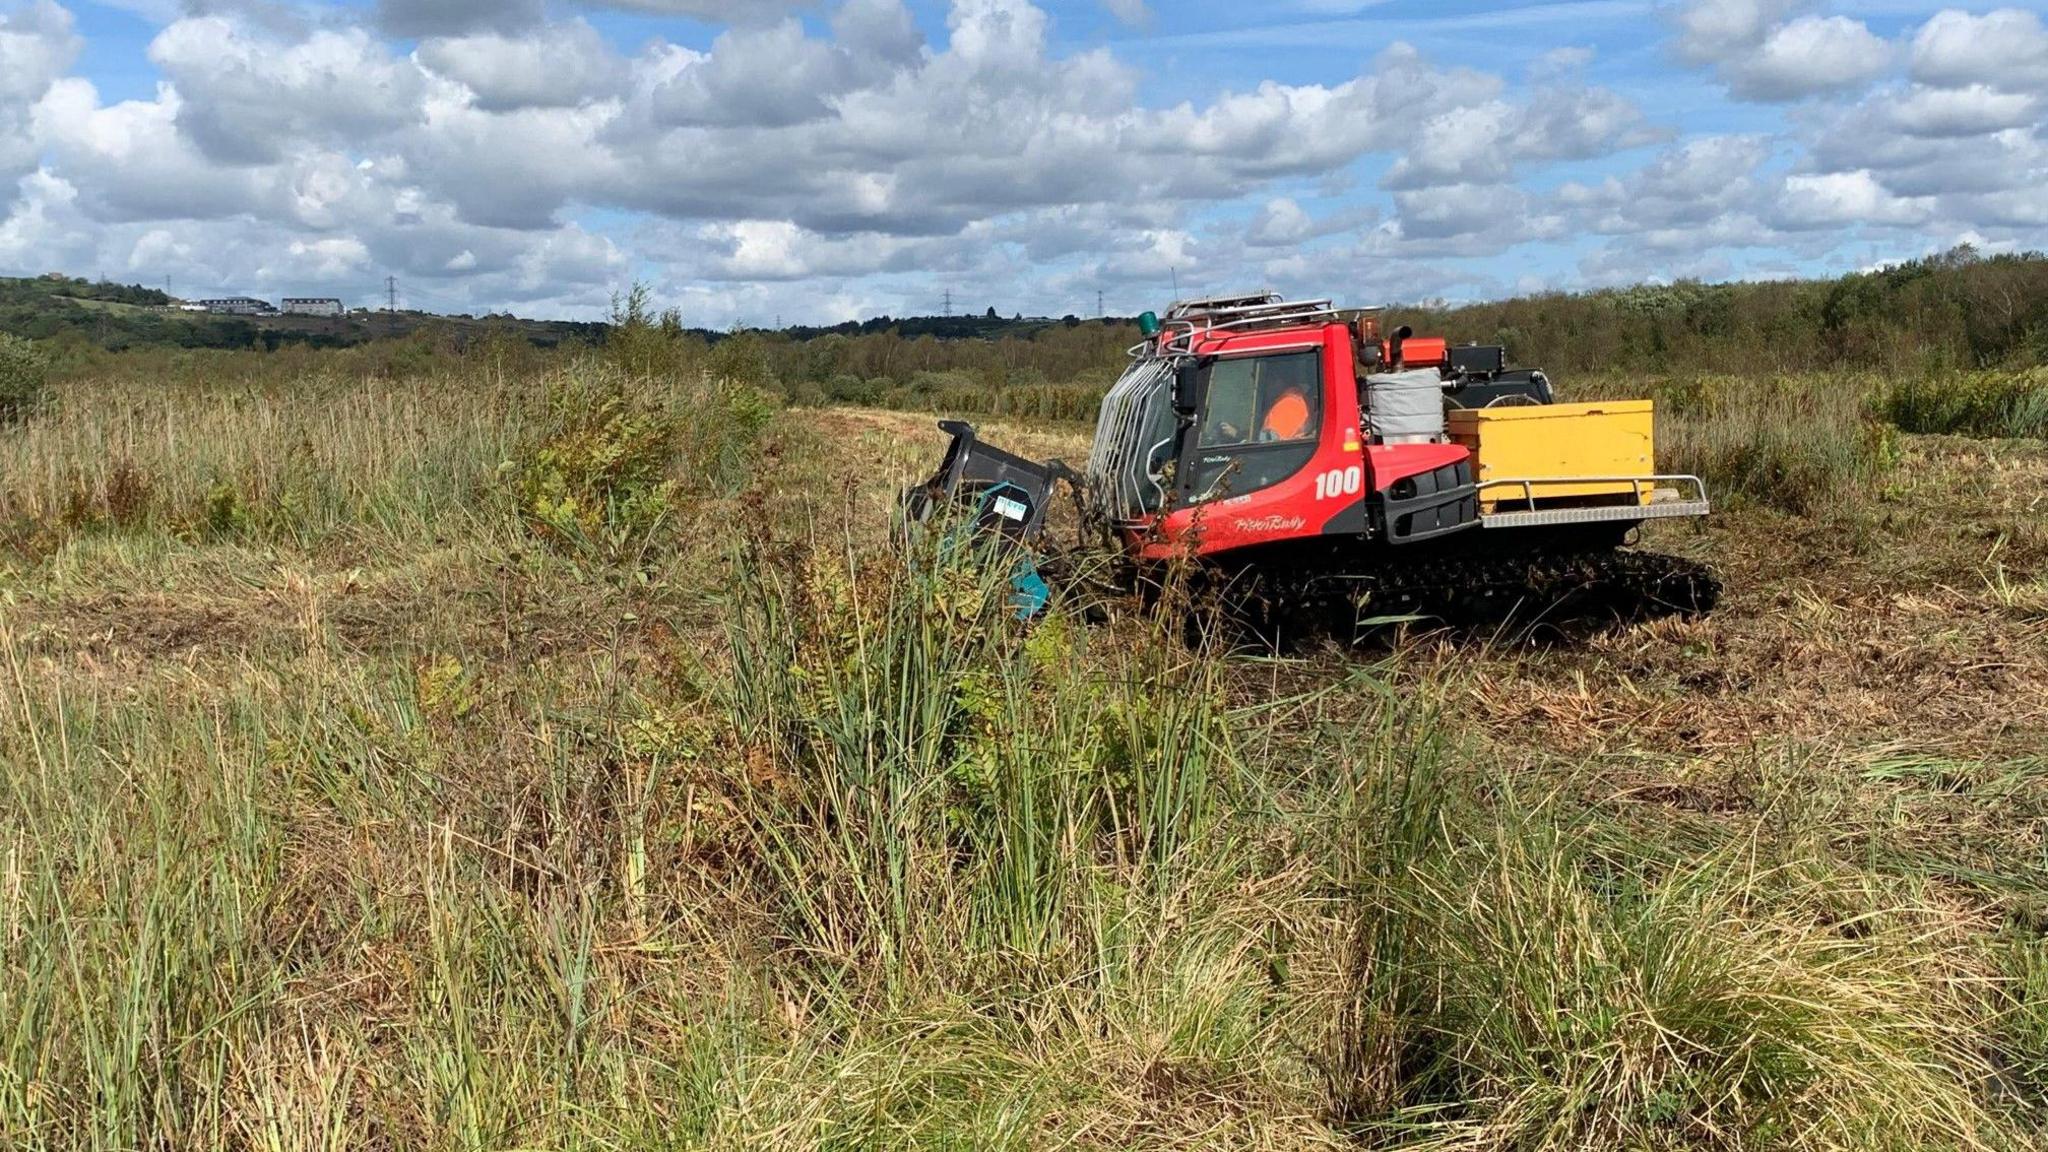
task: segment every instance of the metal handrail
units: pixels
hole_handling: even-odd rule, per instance
[[[1287,312],[1329,308],[1334,302],[1331,298],[1297,301],[1269,298],[1259,303],[1226,307],[1202,307],[1203,301],[1184,302],[1169,308],[1168,319],[1183,320],[1205,317],[1243,316],[1255,313],[1283,314]]]
[[[1151,470],[1150,463],[1160,449],[1173,443],[1175,437],[1169,437],[1158,442],[1147,449],[1144,458],[1145,478],[1158,494],[1160,507],[1164,506],[1167,500],[1167,493],[1160,481],[1161,474]]]
[[[1281,301],[1175,314],[1172,308],[1163,322],[1160,336],[1129,348],[1126,354],[1135,359],[1154,351],[1161,356],[1190,352],[1196,335],[1304,323],[1320,318],[1331,318],[1382,312],[1384,307],[1337,308],[1329,299],[1304,301]],[[1226,316],[1237,318],[1218,320]]]
[[[1192,352],[1192,345],[1196,337],[1220,333],[1248,334],[1258,327],[1278,327],[1309,322],[1321,317],[1336,317],[1355,310],[1331,308],[1277,317],[1257,317],[1222,323],[1190,327],[1188,331],[1167,337],[1161,342],[1160,349],[1162,354],[1186,354]]]
[[[1498,487],[1513,487],[1522,489],[1524,500],[1534,508],[1538,486],[1630,483],[1632,498],[1642,505],[1645,486],[1649,488],[1653,496],[1656,488],[1688,483],[1692,485],[1697,495],[1697,502],[1707,502],[1708,496],[1704,481],[1696,475],[1684,474],[1643,476],[1568,476],[1525,478],[1505,478],[1481,481],[1476,486],[1479,493]]]

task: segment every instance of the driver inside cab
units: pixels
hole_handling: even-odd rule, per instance
[[[1318,398],[1315,391],[1318,379],[1317,355],[1313,352],[1272,356],[1254,356],[1220,361],[1212,371],[1204,403],[1206,411],[1200,442],[1203,448],[1228,448],[1291,443],[1314,439],[1317,429]]]
[[[1306,397],[1299,388],[1289,387],[1274,398],[1268,407],[1261,422],[1258,438],[1261,443],[1302,439],[1308,434],[1311,421],[1311,411]]]

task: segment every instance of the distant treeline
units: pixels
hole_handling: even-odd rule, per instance
[[[296,332],[269,323],[210,318],[204,325],[147,309],[167,298],[149,289],[47,279],[0,281],[0,330],[41,340],[61,372],[96,368],[108,350],[147,362],[156,349],[242,349],[271,352],[281,362],[237,371],[305,370],[314,351],[329,371],[408,376],[483,357],[507,371],[602,346],[616,359],[645,373],[710,371],[775,389],[796,403],[859,403],[1085,419],[1140,337],[1129,319],[1003,319],[994,312],[960,317],[885,317],[834,326],[720,333],[689,327],[680,314],[655,310],[644,287],[617,301],[609,323],[585,324],[375,314]],[[1735,375],[1845,371],[1907,374],[2048,364],[2048,255],[1984,256],[1965,246],[1935,257],[1831,280],[1722,284],[1690,282],[1573,294],[1550,294],[1458,307],[1419,305],[1389,307],[1385,321],[1464,342],[1504,344],[1513,363],[1544,368],[1559,378],[1612,374]],[[173,356],[148,370],[174,374],[217,371],[222,363],[193,353]]]
[[[1385,321],[1464,342],[1506,345],[1512,360],[1563,377],[1618,373],[1746,375],[1846,371],[1907,374],[2048,364],[2048,254],[1984,256],[1965,246],[1931,258],[1829,280],[1712,284],[1689,281],[1576,294],[1555,293],[1468,306],[1390,306]],[[781,332],[751,336],[766,375],[792,392],[875,403],[892,393],[988,388],[1105,387],[1124,364],[1123,352],[1140,338],[1129,320],[1052,322],[1014,322],[972,338],[946,338],[927,329],[913,335],[906,322],[852,327],[802,339]]]
[[[2048,362],[2048,254],[1984,256],[1965,246],[1934,257],[1830,280],[1727,284],[1689,282],[1578,294],[1551,294],[1446,309],[1406,308],[1391,310],[1395,319],[1454,340],[1505,344],[1516,361],[1562,374],[1617,371],[1744,374],[1838,370],[1909,372],[2034,366]]]
[[[1544,368],[1561,379],[1622,374],[1747,376],[1842,371],[1909,376],[1960,370],[2048,365],[2048,256],[2038,253],[1985,257],[1966,247],[1922,260],[1830,280],[1721,284],[1690,282],[1573,294],[1556,293],[1460,307],[1394,306],[1384,320],[1461,342],[1503,344],[1514,363]],[[782,334],[750,335],[751,353],[718,357],[733,368],[752,366],[799,402],[834,401],[1085,420],[1140,335],[1130,321],[1082,321],[1071,318],[965,339],[908,334],[899,326],[794,339]]]

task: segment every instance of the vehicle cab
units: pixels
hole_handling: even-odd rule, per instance
[[[1143,559],[1159,560],[1189,547],[1203,555],[1307,538],[1375,535],[1406,541],[1458,530],[1477,522],[1469,449],[1441,437],[1443,341],[1379,340],[1374,313],[1335,311],[1326,300],[1292,304],[1269,295],[1175,304],[1105,401],[1088,473],[1097,501]],[[1434,431],[1378,426],[1362,402],[1374,391],[1367,382],[1386,369],[1422,370],[1410,376],[1411,407],[1438,413]]]

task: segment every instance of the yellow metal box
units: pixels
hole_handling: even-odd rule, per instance
[[[1489,512],[1495,505],[1533,500],[1540,505],[1546,501],[1637,494],[1641,503],[1650,503],[1650,487],[1630,484],[1627,478],[1655,475],[1654,404],[1648,399],[1545,405],[1523,405],[1454,410],[1448,415],[1451,438],[1473,451],[1483,504]],[[1532,480],[1531,487],[1483,487],[1488,481]]]

